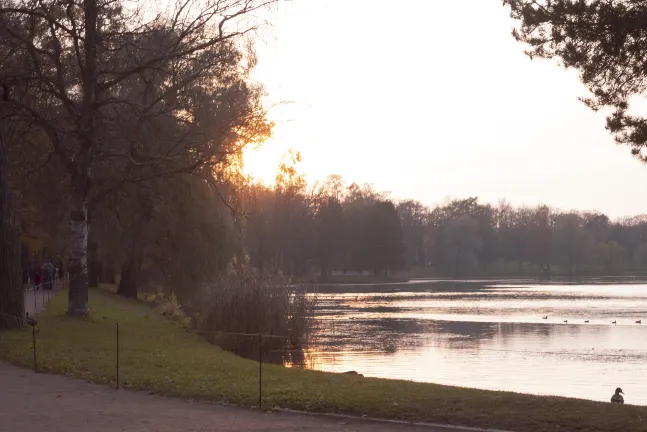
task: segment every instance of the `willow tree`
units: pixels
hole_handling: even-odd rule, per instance
[[[607,118],[607,129],[614,134],[617,143],[631,146],[632,155],[647,163],[647,154],[643,151],[647,145],[647,118],[630,113],[630,104],[634,97],[644,97],[647,90],[647,58],[646,54],[647,32],[647,2],[634,0],[503,0],[511,9],[511,16],[520,24],[512,31],[515,38],[528,46],[527,56],[540,58],[557,59],[563,66],[579,71],[581,80],[592,94],[582,101],[593,110],[609,108],[613,111]]]
[[[242,145],[266,138],[270,128],[260,106],[252,104],[245,110],[236,109],[237,100],[214,97],[241,82],[254,59],[241,48],[246,35],[254,29],[254,12],[274,1],[240,0],[182,0],[169,6],[168,12],[158,13],[127,0],[5,0],[0,7],[0,23],[7,36],[10,51],[16,60],[13,68],[2,71],[7,84],[22,83],[26,91],[10,96],[8,103],[23,114],[24,118],[47,135],[54,152],[64,162],[69,178],[69,199],[70,205],[68,246],[70,283],[68,313],[72,315],[88,315],[88,209],[107,195],[117,192],[127,185],[142,185],[151,179],[198,171],[227,163],[228,158],[240,153]],[[223,113],[239,113],[245,118],[231,118]]]

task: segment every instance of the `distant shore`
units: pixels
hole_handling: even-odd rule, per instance
[[[643,274],[609,275],[580,275],[571,279],[566,275],[551,275],[550,279],[529,275],[471,275],[463,277],[441,276],[443,275],[423,276],[418,275],[406,277],[403,275],[396,275],[388,277],[360,276],[340,276],[324,278],[299,278],[293,279],[295,283],[312,283],[324,286],[341,285],[368,285],[373,284],[377,285],[384,284],[405,283],[425,280],[434,281],[461,282],[500,281],[520,282],[538,284],[577,284],[588,283],[592,284],[605,283],[613,283],[622,284],[642,282],[647,282],[647,275]]]

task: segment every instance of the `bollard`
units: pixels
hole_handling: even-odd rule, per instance
[[[258,401],[259,409],[262,409],[262,334],[260,333],[258,334],[259,346],[259,396]]]
[[[116,354],[116,389],[119,389],[119,323],[117,323],[116,326],[116,339],[117,337],[116,344],[116,349],[117,347]]]

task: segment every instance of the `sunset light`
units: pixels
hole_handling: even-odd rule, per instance
[[[647,406],[647,200],[642,193],[647,180],[647,0],[4,0],[0,1],[0,427],[1,431],[166,431],[407,432],[427,430],[646,432]]]
[[[289,147],[302,152],[301,168],[310,182],[336,172],[348,182],[372,183],[379,189],[390,191],[395,198],[413,197],[429,205],[443,201],[447,197],[478,196],[488,203],[504,198],[518,204],[548,203],[563,208],[596,208],[618,215],[647,211],[647,203],[628,201],[618,194],[582,194],[579,184],[584,180],[597,192],[619,188],[626,182],[637,184],[647,179],[644,167],[629,156],[627,147],[617,147],[605,129],[604,114],[591,111],[576,98],[588,95],[574,71],[566,71],[549,61],[528,59],[510,34],[514,22],[499,2],[472,0],[465,2],[435,2],[403,0],[397,10],[417,10],[394,20],[393,8],[377,7],[368,0],[281,1],[269,14],[272,25],[264,26],[256,43],[259,63],[253,78],[267,87],[268,104],[287,103],[270,111],[278,123],[273,137],[259,151],[246,154],[246,171],[264,179],[273,179],[276,162]],[[461,17],[459,25],[447,17]]]

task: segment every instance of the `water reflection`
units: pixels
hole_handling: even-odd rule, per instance
[[[534,285],[519,283],[464,283],[424,282],[426,283],[324,287],[312,341],[287,363],[334,372],[357,371],[367,376],[405,379],[495,390],[508,390],[534,394],[550,394],[607,401],[617,386],[624,388],[629,403],[647,404],[647,385],[641,377],[647,358],[647,329],[634,321],[647,317],[647,284]]]

